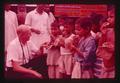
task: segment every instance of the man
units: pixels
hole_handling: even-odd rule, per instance
[[[27,67],[22,66],[26,64],[29,63],[30,60],[35,58],[35,54],[37,58],[37,55],[40,55],[40,51],[34,46],[32,42],[29,41],[31,35],[31,31],[28,25],[20,25],[17,29],[17,31],[18,37],[16,38],[12,41],[10,43],[8,47],[7,52],[6,62],[7,70],[6,74],[7,78],[19,79],[20,78],[41,78],[42,76],[41,74],[33,70],[28,67]]]
[[[24,24],[25,23],[26,13],[27,15],[26,5],[24,4],[18,4],[17,8],[17,12],[18,22],[19,26],[20,24]]]
[[[50,27],[48,20],[49,20],[48,14],[45,12],[44,11],[44,5],[42,4],[38,5],[37,4],[37,8],[27,14],[26,18],[25,23],[26,24],[30,25],[32,27],[32,31],[35,32],[37,32],[37,35],[36,33],[32,33],[31,39],[30,40],[34,42],[37,47],[40,48],[40,47],[43,43],[51,41],[50,40],[50,38],[49,31],[50,33],[49,29],[50,31],[49,27]]]
[[[4,9],[5,7],[5,52],[7,49],[8,45],[13,39],[17,37],[16,29],[18,26],[18,22],[16,13],[15,13],[9,9],[11,8],[10,5],[11,4],[5,4]]]

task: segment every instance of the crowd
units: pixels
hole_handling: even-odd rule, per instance
[[[108,9],[106,18],[104,15],[93,12],[92,11],[90,15],[83,17],[78,17],[75,19],[71,18],[66,15],[61,15],[60,17],[56,18],[50,10],[50,6],[47,4],[37,4],[37,7],[33,10],[27,13],[25,4],[19,4],[18,7],[18,12],[17,14],[10,10],[10,4],[5,4],[5,74],[6,78],[20,79],[23,78],[36,78],[43,79],[41,78],[58,79],[78,79],[101,78],[114,78],[115,76],[115,55],[114,50],[115,34],[114,30],[115,24],[115,11],[114,6],[112,6]]]

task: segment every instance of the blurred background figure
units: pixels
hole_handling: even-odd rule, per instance
[[[19,26],[20,24],[24,24],[25,22],[26,15],[27,13],[25,4],[18,4],[17,8],[17,12],[18,22]]]
[[[18,26],[18,22],[16,13],[10,10],[11,9],[11,5],[7,3],[7,4],[4,5],[5,11],[4,9],[5,19],[5,51],[7,51],[8,44],[15,38],[17,37],[16,29]]]
[[[44,11],[48,14],[49,18],[49,20],[50,24],[54,22],[55,20],[55,18],[52,12],[51,11],[49,4],[45,4],[45,8]]]

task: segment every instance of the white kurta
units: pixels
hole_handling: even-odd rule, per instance
[[[17,37],[16,29],[18,26],[18,22],[17,18],[16,13],[13,12],[9,10],[10,11],[5,11],[5,51],[7,49],[8,45],[11,41]]]
[[[34,42],[35,45],[39,48],[43,43],[51,41],[50,40],[50,36],[49,32],[50,28],[49,30],[50,27],[49,18],[47,13],[45,12],[44,12],[41,14],[39,14],[36,10],[36,9],[28,13],[26,17],[25,24],[27,24],[31,26],[33,28],[40,31],[41,33],[40,34],[32,33],[31,39],[29,39],[33,42]]]

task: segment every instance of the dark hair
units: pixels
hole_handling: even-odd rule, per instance
[[[88,17],[84,17],[79,19],[76,21],[76,25],[77,24],[81,26],[81,28],[89,30],[91,30],[92,24],[91,19]]]
[[[103,17],[103,15],[102,14],[98,14],[93,12],[93,14],[92,12],[90,16],[92,23],[92,24],[99,25],[100,21]]]
[[[70,18],[66,18],[64,24],[65,26],[66,24],[73,25],[74,24],[73,21],[74,20]]]
[[[55,20],[51,25],[52,27],[56,27],[59,28],[59,24],[57,20]]]
[[[113,5],[108,5],[108,9],[106,10],[111,11],[115,11],[115,6]]]

